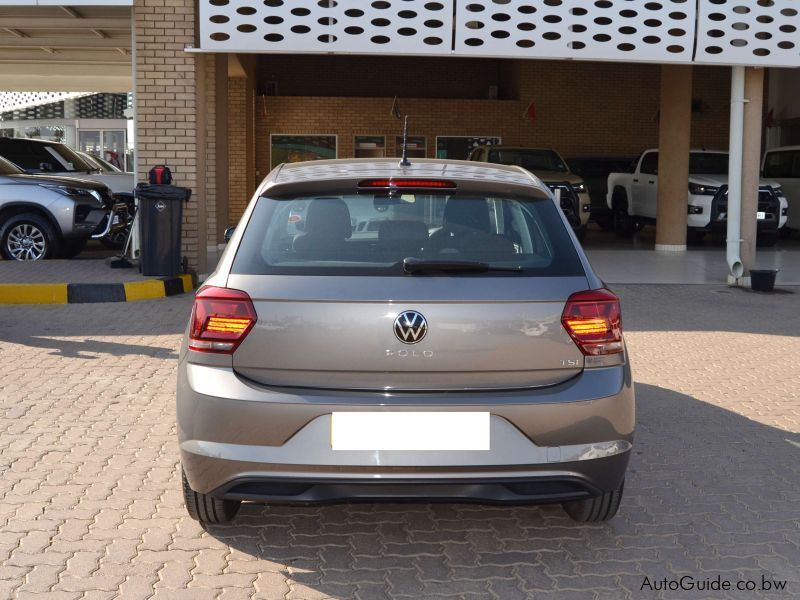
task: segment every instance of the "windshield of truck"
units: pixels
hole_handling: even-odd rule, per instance
[[[538,149],[494,149],[489,151],[488,162],[507,165],[516,165],[534,173],[538,171],[550,171],[567,173],[569,171],[566,164],[558,154],[554,150]]]
[[[0,175],[14,175],[23,174],[25,173],[10,162],[0,157]]]
[[[727,153],[696,152],[690,154],[690,165],[689,170],[690,174],[699,175],[703,175],[728,174],[728,162],[729,158]]]

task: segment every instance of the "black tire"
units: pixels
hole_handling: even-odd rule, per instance
[[[241,505],[240,501],[218,499],[205,494],[199,493],[192,490],[186,478],[185,473],[181,470],[183,493],[186,507],[190,517],[202,523],[216,524],[230,522],[238,512]]]
[[[0,252],[5,259],[11,260],[28,261],[52,258],[59,255],[60,247],[59,239],[50,223],[47,219],[35,213],[23,213],[12,216],[0,227]],[[31,249],[26,249],[23,245],[25,238],[33,239]]]
[[[778,241],[780,236],[778,231],[757,234],[756,243],[757,247],[772,247],[776,245]]]
[[[779,230],[779,235],[780,239],[790,239],[792,236],[795,230],[789,228],[785,226],[780,229]]]
[[[59,256],[64,259],[70,259],[80,254],[86,247],[88,239],[84,238],[85,239],[69,240],[65,240],[62,242]]]
[[[635,221],[629,215],[627,207],[627,197],[623,194],[618,196],[615,192],[614,200],[613,215],[613,227],[616,234],[621,237],[630,239],[637,230]]]
[[[588,226],[584,225],[574,230],[574,232],[578,240],[578,241],[582,243],[585,239],[587,231],[587,227]]]
[[[573,520],[581,522],[600,522],[609,520],[615,516],[620,505],[623,493],[624,480],[618,489],[603,494],[598,496],[575,501],[563,502],[562,506],[565,511]]]
[[[687,235],[686,239],[687,245],[692,246],[697,246],[703,244],[705,238],[706,232],[704,231],[692,228],[687,228]]]

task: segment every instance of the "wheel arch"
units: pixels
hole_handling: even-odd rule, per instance
[[[51,211],[41,205],[27,202],[10,202],[0,207],[0,228],[2,228],[6,220],[16,215],[28,213],[33,213],[46,219],[48,223],[59,238],[63,239],[63,231],[57,220]]]
[[[630,207],[629,206],[628,191],[624,186],[620,185],[616,185],[613,189],[611,197],[612,199],[612,209],[614,209],[623,204],[627,211]]]

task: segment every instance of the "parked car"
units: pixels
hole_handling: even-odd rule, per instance
[[[11,163],[0,157],[0,252],[4,258],[23,261],[38,260],[48,258],[71,258],[81,251],[89,238],[99,238],[120,227],[127,209],[124,204],[114,204],[110,190],[106,185],[95,181],[53,176],[36,176],[28,175]]]
[[[788,146],[766,150],[762,166],[762,176],[775,182],[783,188],[788,204],[788,217],[786,223],[786,227],[792,230],[800,230],[800,146]]]
[[[528,148],[508,146],[481,146],[471,152],[468,160],[519,166],[531,172],[541,179],[553,192],[560,191],[561,208],[579,240],[584,239],[590,214],[591,201],[583,178],[571,172],[566,162],[555,150],[550,149]]]
[[[609,173],[626,171],[628,167],[635,159],[631,157],[578,157],[567,159],[567,163],[571,171],[582,179],[587,188],[590,199],[590,219],[603,229],[607,231],[613,231],[613,216],[606,203],[607,189],[607,182]]]
[[[699,243],[708,231],[723,230],[727,227],[728,179],[728,154],[720,151],[692,150],[690,154],[689,177],[687,192],[687,243]],[[655,222],[657,211],[658,173],[658,150],[646,150],[627,173],[611,173],[608,177],[607,205],[613,212],[615,232],[624,237],[629,236],[646,224]],[[757,216],[758,231],[757,244],[770,247],[777,242],[779,229],[785,225],[788,214],[788,204],[779,183],[771,180],[760,180]]]
[[[89,161],[65,144],[51,141],[22,138],[0,138],[0,156],[17,165],[29,174],[40,174],[69,176],[98,181],[108,186],[113,194],[132,194],[135,186],[133,173],[116,172],[103,170],[94,160]]]
[[[373,158],[282,164],[269,174],[256,191],[217,266],[197,294],[178,359],[177,416],[184,496],[190,516],[214,524],[232,519],[243,501],[274,503],[345,501],[351,499],[429,499],[510,503],[562,503],[567,513],[581,522],[613,518],[620,503],[634,429],[634,392],[617,297],[604,287],[573,238],[547,186],[520,167],[420,158],[408,167]],[[353,236],[351,214],[367,221],[381,219],[376,230]],[[304,228],[299,233],[290,219],[299,205],[304,206]]]

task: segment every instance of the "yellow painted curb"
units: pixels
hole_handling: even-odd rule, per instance
[[[150,299],[163,298],[166,296],[164,282],[160,280],[147,280],[135,282],[124,282],[126,301],[146,300]]]
[[[0,304],[66,304],[68,300],[67,283],[49,284],[0,284]]]
[[[183,289],[184,293],[192,292],[194,288],[192,274],[183,274],[179,276],[183,283]]]

